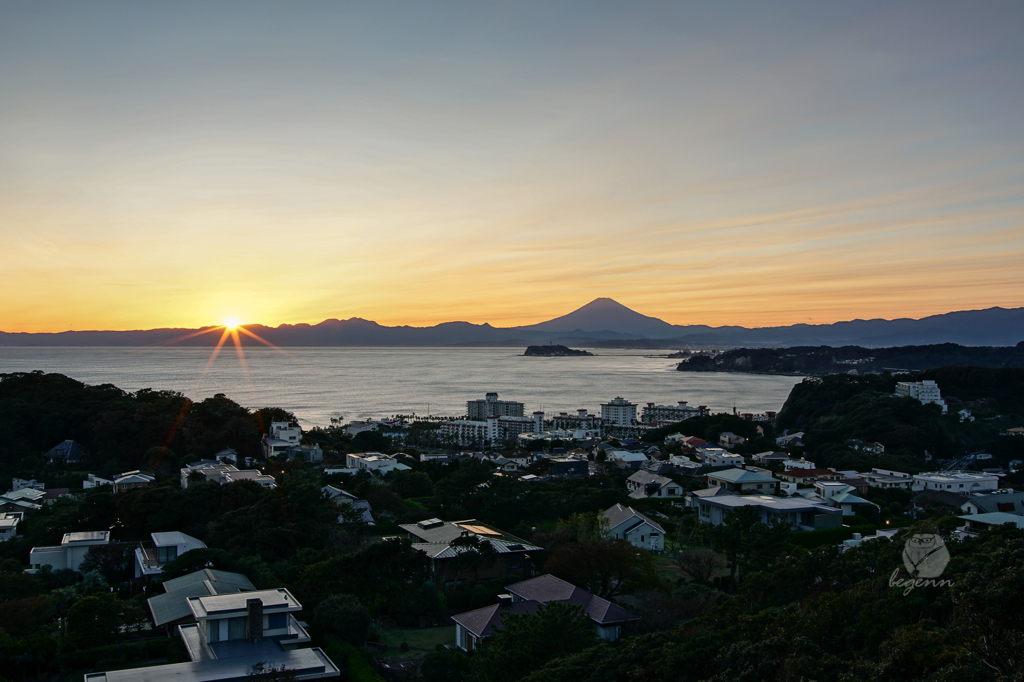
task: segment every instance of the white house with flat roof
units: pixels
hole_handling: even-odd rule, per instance
[[[152,543],[141,544],[136,550],[135,578],[148,577],[162,573],[164,564],[174,560],[186,552],[207,547],[202,541],[183,533],[175,531],[155,533],[151,534]]]
[[[18,525],[23,518],[23,512],[0,512],[0,542],[2,542],[16,537]]]
[[[924,404],[934,404],[939,405],[944,415],[948,410],[948,406],[941,396],[941,391],[934,380],[926,380],[918,382],[898,382],[896,386],[895,395],[900,396],[913,398]]]
[[[964,472],[931,472],[914,475],[911,489],[915,491],[934,490],[940,490],[957,493],[981,492],[987,490],[999,490],[999,476],[991,474]]]
[[[78,571],[90,549],[95,546],[107,545],[110,541],[110,531],[87,531],[68,533],[64,535],[60,546],[51,546],[33,547],[30,552],[30,564],[34,570],[44,565],[50,565],[54,570],[67,569]]]

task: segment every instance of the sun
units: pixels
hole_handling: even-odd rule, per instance
[[[237,318],[228,318],[223,321],[223,326],[227,329],[231,330],[237,328],[241,323]]]

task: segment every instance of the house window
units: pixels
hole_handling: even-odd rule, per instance
[[[237,640],[246,638],[247,621],[247,617],[228,618],[228,640]]]
[[[177,546],[169,546],[167,547],[157,547],[157,561],[162,564],[169,562],[177,558]]]
[[[287,614],[271,614],[268,619],[268,629],[274,630],[277,629],[282,629],[287,627]]]
[[[508,565],[510,569],[518,569],[522,567],[522,556],[519,554],[511,554],[508,559]]]
[[[641,535],[641,542],[642,544],[645,540],[645,536],[643,535]]]

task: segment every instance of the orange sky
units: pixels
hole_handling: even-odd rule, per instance
[[[651,2],[642,12],[612,4],[429,7],[411,3],[398,12],[309,2],[301,14],[284,7],[224,4],[179,11],[170,7],[66,3],[58,12],[21,2],[0,7],[0,211],[0,331],[46,331],[204,326],[230,318],[271,325],[363,316],[384,324],[428,325],[457,319],[508,327],[548,320],[604,295],[669,323],[759,326],[869,318],[920,317],[954,310],[1024,306],[1024,88],[1019,4],[996,5],[984,16],[956,4],[935,4],[929,17],[907,8],[783,5],[767,18],[756,3],[698,8]]]

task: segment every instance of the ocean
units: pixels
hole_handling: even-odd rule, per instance
[[[527,414],[540,409],[549,414],[583,409],[600,414],[600,404],[620,396],[643,407],[644,403],[706,405],[713,411],[761,412],[780,409],[800,377],[713,373],[675,372],[677,361],[632,350],[589,349],[597,355],[589,357],[523,357],[523,348],[285,348],[245,348],[244,364],[233,348],[225,347],[211,364],[210,348],[101,348],[87,347],[45,348],[0,347],[0,373],[40,370],[61,373],[88,384],[112,384],[129,392],[145,388],[178,391],[197,401],[221,393],[247,408],[278,407],[294,412],[303,427],[330,425],[332,418],[347,421],[403,414],[455,416],[465,415],[465,403],[495,390],[501,399],[524,402]]]

